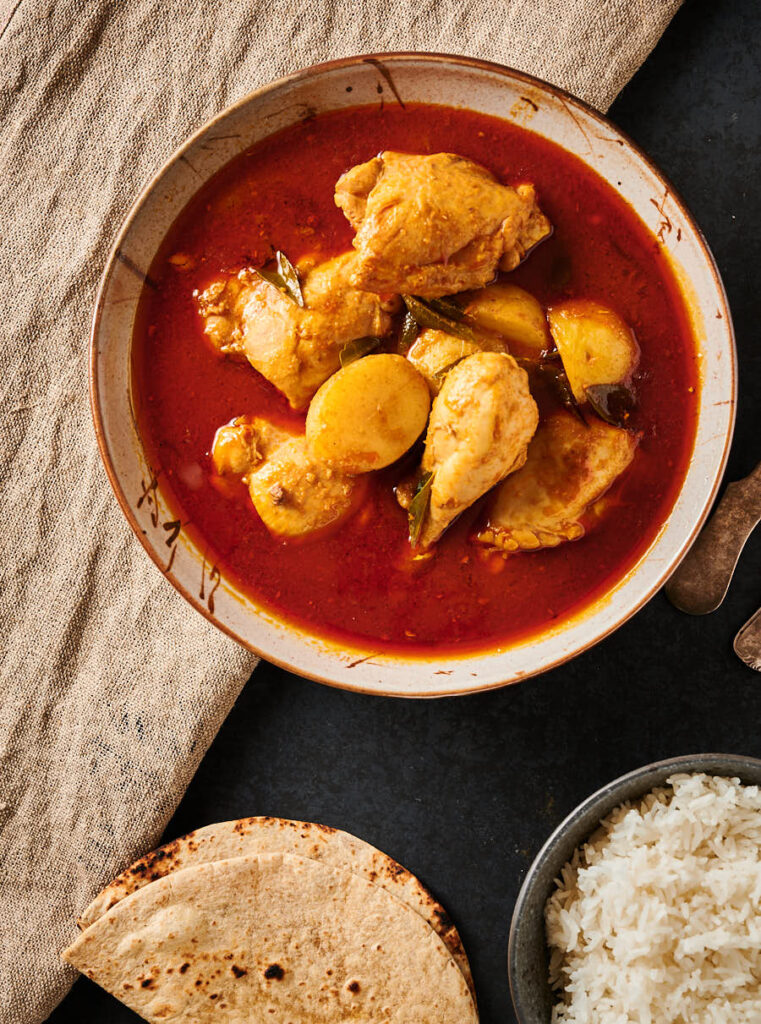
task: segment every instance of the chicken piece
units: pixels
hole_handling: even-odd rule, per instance
[[[586,426],[569,412],[558,412],[542,422],[529,448],[525,465],[501,484],[491,499],[486,516],[486,526],[477,533],[477,540],[482,544],[505,551],[530,550],[556,546],[565,541],[577,540],[585,534],[582,516],[607,490],[633,460],[638,438],[625,430],[595,419]]]
[[[292,434],[262,419],[246,420],[240,418],[217,430],[212,450],[212,457],[218,474],[238,477],[247,485],[252,502],[268,530],[278,537],[296,538],[337,523],[356,509],[364,489],[357,479],[325,466],[310,456],[304,436]]]
[[[249,474],[257,466],[276,448],[291,437],[290,433],[261,418],[250,421],[240,417],[217,429],[213,442],[211,455],[217,475],[237,477],[246,482]]]
[[[433,403],[421,467],[423,473],[432,473],[430,500],[417,545],[424,549],[435,543],[457,516],[506,476],[521,466],[525,460],[527,447],[537,427],[538,417],[537,407],[529,392],[527,375],[508,354],[497,353],[477,353],[463,359],[449,373],[440,392]]]
[[[305,408],[321,384],[338,369],[340,351],[353,339],[368,336],[383,336],[389,332],[399,301],[397,296],[378,296],[352,287],[350,279],[357,256],[353,253],[348,253],[302,271],[303,308],[276,287],[249,269],[241,270],[236,276],[215,281],[197,296],[198,309],[205,322],[204,331],[218,351],[245,359],[286,396],[294,409]]]
[[[214,347],[221,353],[230,357],[245,360],[241,319],[249,294],[248,288],[249,272],[242,269],[237,276],[217,279],[211,282],[206,289],[199,293],[194,292],[198,310],[204,322],[204,332]]]
[[[359,500],[358,496],[364,489],[357,478],[343,474],[314,460],[308,453],[305,438],[298,436],[284,443],[250,477],[248,483],[250,497],[257,511],[270,532],[281,537],[296,537],[336,524],[356,509]]]
[[[407,358],[425,379],[432,395],[437,395],[441,389],[447,372],[463,358],[481,351],[506,351],[506,347],[495,337],[485,337],[473,341],[459,338],[441,331],[428,328],[419,335],[407,354]]]
[[[507,272],[517,266],[531,248],[551,233],[551,225],[537,205],[534,187],[528,183],[514,188],[500,184],[487,169],[462,157],[444,152],[427,156],[387,152],[347,171],[336,184],[335,201],[357,232],[353,243],[359,257],[350,279],[356,288],[379,293],[398,292],[432,298],[483,286],[494,278],[498,266]]]

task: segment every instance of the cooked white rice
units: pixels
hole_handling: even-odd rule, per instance
[[[618,807],[565,867],[545,910],[547,937],[551,952],[550,982],[562,997],[552,1011],[555,1024],[761,1024],[761,792],[734,779],[682,774],[670,777],[667,788],[655,790],[637,804]]]

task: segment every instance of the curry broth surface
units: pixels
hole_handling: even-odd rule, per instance
[[[495,647],[537,631],[588,603],[624,574],[653,539],[671,509],[685,474],[694,439],[698,390],[695,348],[675,280],[656,240],[614,190],[576,158],[536,134],[492,117],[444,107],[409,105],[349,109],[302,123],[267,139],[223,168],[190,202],[171,229],[149,273],[157,287],[144,289],[133,345],[133,389],[145,448],[207,560],[275,613],[331,639],[365,648],[425,654]],[[430,561],[410,561],[405,514],[391,492],[400,470],[393,466],[371,478],[361,511],[334,532],[298,542],[277,541],[264,527],[241,485],[222,493],[212,484],[210,449],[216,428],[241,414],[257,414],[303,429],[304,418],[248,364],[226,360],[214,352],[205,338],[192,294],[222,272],[264,263],[279,247],[293,260],[312,252],[327,257],[350,249],[353,231],[333,202],[333,186],[342,172],[386,149],[420,153],[452,151],[486,165],[503,183],[533,182],[555,232],[508,278],[531,291],[544,306],[571,296],[595,299],[615,309],[636,332],[642,358],[635,379],[640,403],[631,424],[642,436],[633,464],[605,496],[605,511],[582,540],[534,553],[490,555],[468,540],[483,500],[448,530]],[[168,260],[181,253],[183,266]]]

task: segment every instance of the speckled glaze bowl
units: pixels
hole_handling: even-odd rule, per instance
[[[141,193],[116,239],[98,294],[91,341],[91,394],[96,431],[107,472],[128,521],[160,571],[194,607],[231,636],[269,660],[305,676],[345,688],[387,695],[438,696],[483,690],[513,682],[555,666],[597,642],[631,616],[660,588],[689,546],[709,510],[725,466],[735,414],[735,353],[730,316],[718,271],[697,226],[669,184],[643,154],[605,118],[558,89],[510,69],[468,58],[429,54],[394,54],[349,58],[304,70],[259,90],[215,118],[184,144]],[[148,465],[131,402],[130,356],[132,328],[145,275],[167,230],[193,194],[231,159],[261,139],[304,118],[348,106],[409,101],[464,107],[518,123],[564,146],[616,187],[657,237],[670,258],[682,288],[700,350],[701,395],[697,437],[689,471],[670,518],[640,561],[601,598],[537,636],[475,655],[435,658],[403,657],[369,649],[347,649],[278,619],[236,588],[183,532],[163,493],[161,467]]]
[[[564,864],[569,861],[575,849],[593,833],[602,819],[621,803],[639,799],[656,787],[661,786],[675,773],[698,773],[737,778],[746,784],[761,785],[761,760],[744,756],[708,753],[682,756],[650,764],[622,776],[600,789],[571,812],[552,834],[537,855],[526,876],[515,905],[509,937],[508,970],[511,993],[519,1024],[550,1024],[553,999],[548,980],[549,957],[544,930],[544,907]]]

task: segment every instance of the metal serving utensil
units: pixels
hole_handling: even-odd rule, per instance
[[[739,631],[735,638],[733,647],[736,654],[751,668],[757,671],[761,671],[761,607]]]
[[[745,479],[729,484],[716,510],[687,555],[664,588],[669,599],[678,609],[698,616],[713,611],[723,602],[741,552],[749,536],[761,519],[761,462]],[[757,613],[741,630],[735,641],[735,649],[741,658],[749,664],[748,656],[738,650],[738,643],[747,651],[747,644],[756,641],[755,660],[761,663],[761,614]]]

